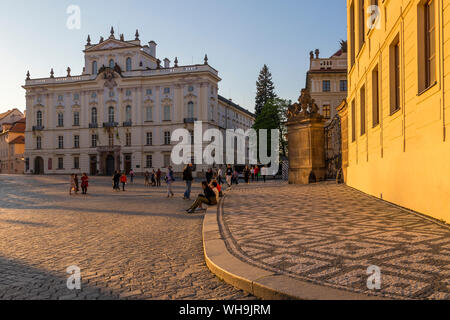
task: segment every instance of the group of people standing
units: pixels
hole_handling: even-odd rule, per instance
[[[80,185],[78,175],[76,174],[71,174],[70,179],[70,186],[69,195],[72,195],[72,191],[74,194],[78,194]],[[86,195],[88,190],[89,183],[89,179],[86,173],[83,173],[81,179],[81,186],[82,194]]]
[[[161,187],[161,182],[162,172],[159,168],[157,171],[153,170],[152,173],[151,173],[147,171],[144,174],[144,176],[145,186],[150,187],[150,186],[155,187]]]
[[[122,191],[125,192],[125,187],[128,182],[128,179],[126,173],[122,173],[119,171],[115,171],[115,172],[112,179],[113,181],[113,190],[119,192],[121,191],[120,184],[122,184]],[[130,172],[130,178],[132,184],[134,181],[134,173]]]

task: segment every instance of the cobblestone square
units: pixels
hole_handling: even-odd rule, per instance
[[[176,197],[167,200],[164,186],[159,189],[145,188],[141,179],[129,184],[126,192],[114,193],[111,178],[91,177],[89,195],[69,195],[69,177],[0,176],[0,300],[17,299],[155,299],[254,299],[246,294],[218,280],[207,268],[204,262],[201,231],[203,215],[188,216],[183,212],[191,204],[182,200],[183,186],[181,182],[175,184]],[[82,289],[73,291],[67,289],[66,282],[70,275],[65,272],[69,266],[77,266],[81,269]],[[199,188],[194,188],[193,196],[200,192]]]

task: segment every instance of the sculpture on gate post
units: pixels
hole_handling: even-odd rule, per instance
[[[288,108],[287,115],[289,162],[290,166],[289,179],[289,184],[308,184],[324,180],[326,173],[324,141],[325,141],[324,130],[325,118],[319,113],[319,109],[315,102],[312,98],[308,89],[302,89],[298,102]]]

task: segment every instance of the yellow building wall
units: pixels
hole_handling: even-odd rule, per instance
[[[450,222],[450,0],[435,0],[436,12],[436,85],[419,95],[419,47],[425,45],[419,41],[418,30],[418,7],[424,2],[417,0],[379,0],[381,14],[380,29],[366,30],[365,43],[359,51],[358,33],[358,14],[355,20],[355,44],[356,60],[352,67],[349,54],[348,133],[349,163],[347,170],[347,184],[366,193],[407,208]],[[391,115],[390,108],[390,46],[398,35],[400,42],[400,62],[401,106],[400,110]],[[380,106],[381,112],[379,125],[372,127],[372,70],[378,65],[379,74]],[[361,135],[360,88],[365,85],[365,120],[366,133]],[[356,141],[352,142],[352,101],[356,102]],[[361,0],[347,0],[348,11],[353,1],[358,13]],[[352,39],[349,26],[348,40]],[[352,42],[348,42],[351,51]],[[350,11],[348,24],[350,27]],[[366,0],[366,6],[371,1]]]

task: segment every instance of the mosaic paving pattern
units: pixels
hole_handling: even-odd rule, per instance
[[[307,281],[346,290],[397,299],[450,299],[450,229],[421,216],[383,202],[342,185],[326,183],[307,186],[290,186],[286,184],[266,187],[240,188],[229,193],[220,210],[220,220],[222,231],[230,249],[237,257],[256,266]],[[381,269],[381,290],[371,290],[367,289],[367,268],[374,265]]]

